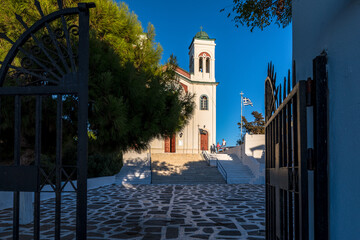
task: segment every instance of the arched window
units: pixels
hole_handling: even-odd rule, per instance
[[[210,73],[210,58],[206,58],[206,73]]]
[[[206,95],[202,95],[200,98],[200,110],[208,110],[208,97]]]
[[[201,56],[199,59],[199,72],[203,72],[203,59]]]

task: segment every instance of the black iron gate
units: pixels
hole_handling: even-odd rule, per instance
[[[301,81],[295,85],[294,81],[291,85],[289,80],[284,79],[283,94],[281,85],[275,89],[276,77],[273,66],[269,64],[268,77],[265,82],[266,120],[266,193],[267,239],[307,239],[308,231],[307,224],[308,220],[307,161],[306,156],[307,147],[306,138],[306,83]],[[289,88],[293,88],[291,92]]]
[[[290,71],[283,84],[276,87],[276,76],[273,65],[270,63],[268,67],[268,76],[265,81],[265,107],[266,180],[266,239],[272,240],[285,239],[305,240],[310,238],[315,239],[328,239],[327,180],[327,95],[326,56],[320,56],[314,59],[314,81],[310,78],[306,81],[296,82],[294,64],[292,81],[290,81]]]
[[[80,3],[74,8],[63,8],[62,0],[58,0],[59,10],[48,15],[45,15],[40,5],[39,1],[35,0],[35,5],[41,18],[31,26],[27,25],[20,15],[16,17],[26,31],[15,41],[9,38],[4,32],[0,36],[12,45],[5,59],[1,64],[0,75],[0,107],[11,109],[14,133],[13,137],[8,137],[12,142],[13,154],[10,158],[12,162],[6,165],[0,166],[0,191],[14,191],[13,202],[13,239],[19,239],[19,214],[20,192],[34,192],[34,239],[40,239],[40,193],[51,190],[55,195],[55,224],[54,239],[61,239],[61,197],[63,192],[67,191],[65,185],[71,185],[73,189],[68,191],[76,192],[76,233],[77,239],[86,239],[87,211],[87,172],[88,82],[89,60],[89,9],[96,6],[91,3]],[[76,133],[77,151],[77,160],[76,165],[64,165],[62,157],[62,138],[64,117],[63,112],[63,103],[70,95],[75,99],[77,112],[77,129]],[[49,98],[56,103],[55,122],[50,124],[54,125],[56,129],[56,137],[54,149],[55,161],[51,170],[47,170],[41,163],[42,145],[50,139],[42,139],[42,129],[44,118],[43,112],[44,98]],[[27,166],[22,163],[22,159],[25,154],[22,148],[22,142],[25,134],[30,132],[34,131],[33,156],[33,162]],[[25,117],[23,113],[29,105],[24,105],[24,100],[30,98],[34,99],[34,129],[25,129],[22,125]],[[6,158],[3,147],[1,149],[0,160]],[[0,144],[4,144],[6,137],[3,132]],[[4,116],[0,117],[0,126],[5,121]],[[72,182],[76,175],[77,183]],[[10,102],[11,106],[5,105]]]

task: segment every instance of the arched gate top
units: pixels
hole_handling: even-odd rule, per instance
[[[12,44],[12,46],[5,58],[4,62],[0,62],[1,66],[0,71],[0,88],[4,85],[6,79],[9,75],[9,69],[14,70],[12,78],[18,78],[15,85],[19,86],[38,85],[61,85],[61,82],[67,82],[66,79],[78,71],[74,46],[75,42],[71,40],[71,35],[75,36],[79,36],[79,26],[73,24],[69,26],[64,16],[77,15],[83,12],[88,12],[89,8],[95,7],[95,3],[79,3],[78,7],[62,9],[62,0],[58,0],[59,10],[45,16],[38,0],[35,0],[35,6],[42,17],[29,28],[20,15],[16,15],[17,19],[26,30],[15,42],[8,37],[5,33],[0,33],[0,37]],[[54,29],[51,23],[59,19],[61,27]],[[21,58],[20,66],[13,65],[14,60],[17,56]],[[25,46],[31,38],[33,47]],[[43,29],[48,31],[46,32],[39,33]],[[19,79],[26,80],[21,82]]]

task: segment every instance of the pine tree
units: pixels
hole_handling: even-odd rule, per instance
[[[264,118],[262,115],[263,114],[256,111],[253,111],[252,114],[254,118],[254,121],[250,122],[247,120],[245,116],[242,116],[243,126],[244,129],[246,133],[253,134],[263,134],[265,133],[265,129],[264,127],[265,123]],[[239,127],[240,129],[241,127],[241,123],[237,123]]]
[[[89,99],[89,154],[112,154],[132,148],[140,150],[146,148],[151,140],[156,137],[169,135],[183,128],[191,116],[194,108],[194,96],[183,91],[180,85],[175,79],[176,57],[171,57],[165,67],[159,64],[162,52],[161,45],[155,42],[155,29],[150,23],[145,32],[135,14],[130,11],[125,3],[116,3],[110,0],[94,0],[97,7],[90,11],[90,58]],[[40,17],[34,5],[32,0],[3,0],[0,6],[0,32],[6,32],[7,36],[15,40],[23,33],[24,29],[15,18],[15,13],[24,17],[24,21],[30,26]],[[76,111],[77,98],[73,96],[64,96],[64,155],[73,158],[76,144]],[[54,98],[49,97],[44,100],[44,112],[48,112],[43,121],[43,135],[47,135],[48,139],[55,139],[56,130],[52,113],[56,112],[56,103]],[[57,0],[40,0],[45,15],[58,10]],[[11,45],[0,38],[0,62],[4,59]],[[54,144],[49,140],[42,148],[43,154],[54,154]],[[7,112],[13,112],[11,100],[7,105],[2,102],[1,107],[2,116]],[[2,134],[7,129],[11,129],[12,121],[11,117],[1,123]],[[0,134],[0,144],[3,149],[12,144],[4,139],[6,135]],[[79,0],[64,0],[64,7],[75,7]],[[28,132],[21,135],[31,143],[34,133]],[[35,126],[33,120],[29,120],[22,128],[27,129]],[[24,115],[29,114],[29,119],[34,119],[29,112]],[[72,23],[77,23],[75,18]]]

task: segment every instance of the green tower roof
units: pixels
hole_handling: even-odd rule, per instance
[[[207,33],[201,30],[200,32],[196,33],[195,37],[193,38],[204,39],[210,39]]]
[[[196,33],[196,35],[194,36],[190,45],[189,48],[190,49],[195,39],[208,40],[213,41],[217,39],[213,38],[210,38],[206,32],[202,31],[202,27],[200,27],[201,31]]]

